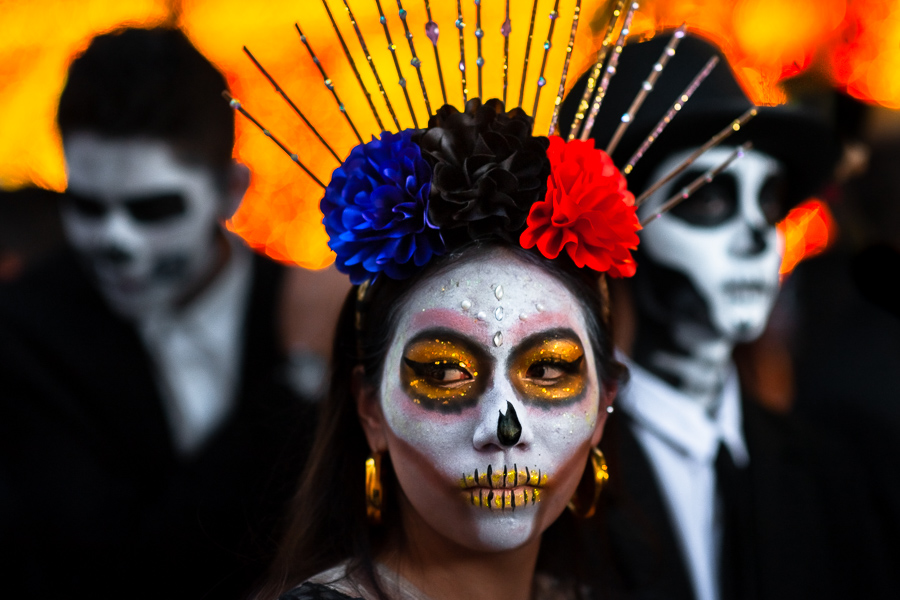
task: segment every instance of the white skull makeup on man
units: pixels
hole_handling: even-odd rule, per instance
[[[111,139],[88,133],[74,133],[67,136],[64,144],[68,170],[68,188],[61,216],[68,239],[87,264],[106,300],[117,313],[130,318],[137,318],[155,310],[173,308],[201,285],[222,258],[224,247],[220,232],[220,220],[226,217],[227,201],[223,199],[224,185],[210,166],[190,165],[181,160],[171,143],[149,139]]]
[[[642,232],[641,271],[635,278],[635,298],[640,326],[634,352],[636,361],[689,392],[717,395],[722,373],[718,366],[728,363],[734,343],[753,340],[762,333],[778,292],[783,240],[774,224],[783,216],[785,179],[782,165],[768,154],[751,150],[714,180],[671,211],[650,223]],[[723,161],[732,149],[718,148],[704,154],[684,174],[658,189],[641,209],[643,215],[651,214],[679,188]],[[692,150],[675,152],[657,166],[653,178],[661,177],[677,166]]]
[[[371,443],[388,452],[402,490],[418,517],[438,532],[462,546],[480,551],[513,549],[535,539],[565,508],[582,476],[587,450],[599,441],[605,416],[606,401],[581,304],[564,286],[545,271],[504,251],[494,250],[450,268],[420,284],[408,299],[385,361],[378,398],[383,419],[378,431],[367,430]]]
[[[721,166],[738,146],[750,141],[751,148],[670,211],[646,223],[640,234],[643,246],[636,256],[640,268],[629,286],[637,321],[633,346],[622,349],[659,378],[694,397],[712,410],[731,365],[733,345],[757,338],[764,329],[777,296],[783,244],[775,225],[795,203],[816,190],[831,160],[832,145],[827,134],[801,110],[753,106],[728,65],[724,55],[701,38],[688,35],[680,42],[672,67],[664,70],[612,154],[617,164],[635,164],[627,179],[638,195],[674,171],[714,136],[729,135],[722,144],[707,151],[644,200],[639,210],[642,220],[650,217],[695,180]],[[636,94],[645,89],[643,73],[653,71],[672,36],[659,36],[651,42],[627,46],[620,57],[620,71],[610,85],[591,136],[602,143],[612,136]],[[709,72],[688,98],[683,94],[673,107],[671,96],[689,88],[697,72]],[[659,134],[659,114],[672,107],[672,121]],[[649,148],[639,151],[646,139],[655,140]],[[816,143],[805,144],[806,135]]]
[[[589,525],[585,537],[606,560],[597,561],[595,582],[623,581],[621,591],[596,596],[678,597],[717,600],[784,594],[774,591],[788,579],[795,585],[793,569],[809,547],[825,548],[829,542],[807,543],[830,525],[820,520],[796,518],[813,514],[813,494],[799,493],[784,482],[813,478],[814,460],[802,465],[783,449],[799,446],[792,425],[769,413],[747,393],[757,381],[743,381],[733,354],[737,344],[757,339],[764,332],[778,294],[784,241],[777,225],[790,208],[821,188],[838,153],[830,129],[812,109],[799,106],[754,106],[722,51],[698,34],[685,34],[674,54],[668,51],[681,32],[677,31],[625,46],[590,136],[602,144],[626,123],[630,124],[612,154],[637,196],[642,225],[635,278],[614,287],[613,315],[631,318],[616,342],[631,375],[616,397],[617,411],[607,421],[601,447],[609,458],[610,479],[622,485],[600,499],[601,521]],[[580,112],[579,96],[592,80],[586,75],[574,88],[563,110],[576,119]],[[658,71],[668,55],[671,64],[653,83],[639,74]],[[825,581],[818,565],[801,575],[807,581]],[[643,92],[647,101],[635,113],[632,99]],[[782,580],[781,567],[789,563],[791,574]],[[783,541],[798,540],[790,550]]]
[[[761,334],[778,288],[778,274],[784,242],[774,224],[782,216],[782,169],[777,160],[765,154],[751,150],[742,158],[684,202],[655,221],[641,234],[647,259],[686,275],[706,303],[711,329],[733,341],[745,341]],[[644,212],[653,211],[683,183],[722,162],[731,150],[727,148],[717,148],[705,154],[680,178],[665,185],[650,198]],[[687,150],[673,155],[657,168],[657,174],[664,175],[690,154]]]

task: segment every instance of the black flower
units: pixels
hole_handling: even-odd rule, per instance
[[[429,120],[429,128],[417,136],[415,140],[421,148],[423,157],[434,169],[428,204],[428,221],[441,230],[449,250],[469,240],[496,236],[516,243],[532,204],[544,198],[550,166],[546,153],[549,143],[547,137],[532,137],[533,120],[519,108],[505,113],[502,101],[493,99],[482,105],[478,98],[467,102],[465,113],[449,105],[444,106]]]

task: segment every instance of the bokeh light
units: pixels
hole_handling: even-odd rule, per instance
[[[304,111],[308,118],[342,156],[357,142],[293,28],[299,22],[365,140],[379,130],[367,102],[341,50],[321,2],[276,0],[258,4],[235,0],[81,0],[0,0],[0,187],[13,188],[32,183],[58,190],[65,189],[64,163],[53,116],[69,62],[99,33],[125,25],[150,26],[166,22],[179,24],[201,51],[225,72],[234,95],[324,181],[338,164],[241,52],[245,44]],[[820,61],[852,95],[900,108],[900,11],[894,10],[897,0],[650,0],[643,2],[630,31],[640,38],[687,21],[689,27],[721,45],[749,94],[760,105],[785,101],[778,82]],[[251,188],[229,226],[255,248],[279,260],[317,269],[331,263],[318,205],[322,190],[246,119],[238,118],[236,157],[253,170]],[[373,2],[356,0],[351,4],[402,128],[413,125]],[[482,1],[484,96],[502,96],[503,1]],[[455,2],[431,2],[433,18],[440,26],[439,50],[449,102],[459,105],[462,99]],[[535,130],[546,132],[556,93],[575,0],[561,0]],[[425,34],[425,0],[404,0],[432,109],[443,102],[431,45]],[[508,100],[517,105],[532,2],[513,1]],[[381,0],[420,126],[424,124],[426,112],[395,1]],[[588,66],[597,44],[590,29],[603,27],[606,1],[584,0],[581,27],[570,70],[570,85]],[[523,103],[530,113],[554,0],[539,0]],[[378,90],[340,1],[329,2],[367,88]],[[475,3],[463,2],[469,97],[477,95]],[[386,127],[394,128],[385,104],[377,91],[372,98]]]
[[[3,66],[0,153],[0,186],[14,188],[31,182],[62,191],[66,184],[59,137],[54,127],[54,114],[69,62],[97,34],[123,25],[150,26],[167,21],[179,23],[198,48],[225,72],[233,93],[255,117],[296,152],[313,172],[326,182],[337,163],[241,51],[247,46],[342,157],[357,142],[301,42],[293,23],[299,23],[328,73],[365,141],[379,129],[320,2],[273,0],[260,5],[236,0],[187,0],[183,2],[117,2],[113,0],[89,0],[77,5],[59,0],[0,0],[0,62]],[[319,269],[332,262],[318,208],[322,191],[268,139],[244,119],[238,117],[235,156],[253,171],[251,188],[228,226],[255,248],[279,260]],[[374,2],[354,2],[352,8],[402,128],[413,125],[390,55]],[[462,98],[455,2],[432,2],[432,18],[440,25],[439,50],[449,102],[461,106]],[[503,39],[500,33],[505,7],[501,2],[482,3],[484,96],[502,96]],[[561,0],[545,80],[537,122],[538,131],[548,127],[576,0]],[[433,110],[443,103],[431,44],[423,32],[427,20],[424,0],[408,0],[404,3]],[[512,2],[508,99],[517,105],[532,3]],[[383,1],[389,27],[420,125],[428,120],[395,2]],[[540,65],[555,0],[539,0],[523,102],[530,109],[534,102]],[[604,2],[584,1],[582,25],[569,72],[574,76],[585,69],[594,48],[589,20]],[[333,0],[329,3],[365,84],[370,90],[378,89],[341,3]],[[466,1],[464,10],[469,97],[477,96],[476,6]],[[387,128],[395,128],[384,103],[376,92],[373,100]]]
[[[783,280],[796,266],[802,260],[821,254],[835,241],[838,232],[834,219],[829,208],[822,200],[812,199],[802,203],[790,211],[784,220],[779,223],[778,227],[784,236],[785,248],[780,273]]]
[[[652,0],[642,3],[642,9],[632,31],[636,34],[650,35],[660,29],[676,27],[685,21],[692,31],[700,33],[720,46],[748,94],[755,103],[762,105],[782,104],[786,99],[778,83],[783,79],[794,75],[809,67],[818,50],[830,41],[839,29],[846,11],[846,0]]]
[[[900,108],[900,0],[854,0],[848,3],[848,10],[839,35],[833,42],[828,55],[830,72],[837,83],[853,96],[891,108]]]

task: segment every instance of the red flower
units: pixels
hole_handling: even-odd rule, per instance
[[[594,148],[593,139],[584,142],[576,140],[566,143],[561,137],[550,137],[550,146],[547,152],[551,167],[545,199],[533,204],[527,218],[527,227],[520,237],[520,243],[525,248],[537,247],[546,258],[554,259],[564,248],[578,267],[586,266],[598,272],[605,272],[614,277],[629,277],[635,274],[636,264],[631,255],[639,242],[637,231],[641,228],[636,213],[633,194],[627,190],[626,181],[606,152]]]

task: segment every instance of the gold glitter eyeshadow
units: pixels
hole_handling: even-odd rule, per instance
[[[452,411],[459,410],[476,402],[482,387],[479,377],[479,367],[477,358],[462,345],[456,342],[439,339],[424,339],[412,343],[405,351],[401,368],[401,381],[406,391],[413,401],[427,408]]]
[[[541,403],[558,403],[577,400],[584,392],[587,382],[583,348],[577,340],[563,337],[541,340],[517,353],[511,364],[509,375],[510,379],[518,393],[524,400]]]

